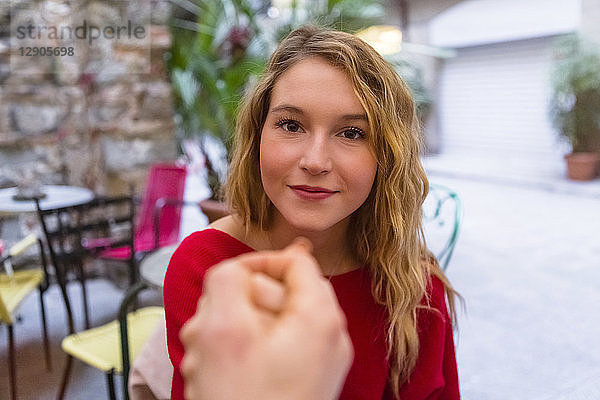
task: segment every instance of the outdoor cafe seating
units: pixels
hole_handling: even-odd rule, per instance
[[[179,239],[181,207],[171,202],[182,202],[186,171],[184,167],[160,163],[151,166],[144,194],[141,199],[140,212],[136,213],[136,199],[132,196],[124,196],[109,198],[97,197],[88,203],[56,208],[41,208],[39,200],[35,200],[40,223],[47,242],[57,244],[56,253],[62,262],[68,262],[82,288],[83,306],[86,329],[91,326],[90,321],[84,262],[92,258],[126,265],[130,286],[139,281],[138,264],[145,254],[160,247],[176,243]]]
[[[149,252],[178,242],[181,220],[181,208],[178,204],[183,201],[186,176],[186,167],[172,164],[161,163],[151,165],[144,193],[141,199],[140,212],[136,214],[133,253],[136,263],[138,262]],[[125,260],[132,257],[131,248],[125,246],[118,248],[113,247],[104,250],[97,254],[99,258],[107,260]],[[94,246],[94,242],[88,242],[88,246]],[[131,282],[136,281],[138,277],[134,277]]]
[[[127,247],[133,250],[133,237],[134,205],[133,198],[128,196],[109,198],[96,198],[90,202],[79,205],[50,209],[41,209],[38,201],[36,201],[40,223],[51,256],[51,261],[56,273],[61,267],[66,280],[77,280],[81,286],[84,320],[86,329],[91,326],[90,321],[85,266],[96,254],[109,249]],[[135,260],[131,251],[131,256],[123,260],[128,272],[130,284],[135,283],[137,276]],[[95,243],[91,247],[88,243]]]
[[[127,311],[136,304],[135,300],[138,293],[149,286],[140,281],[129,289],[122,300],[117,319],[98,327],[79,331],[75,329],[74,317],[67,287],[68,281],[67,273],[74,256],[82,254],[75,247],[75,241],[68,242],[63,234],[73,231],[61,224],[56,231],[45,228],[49,238],[48,246],[49,258],[54,268],[54,277],[59,287],[66,314],[69,334],[62,341],[61,347],[67,354],[67,360],[58,394],[59,399],[64,398],[72,368],[72,360],[75,358],[106,373],[108,395],[111,400],[117,399],[114,378],[115,374],[125,374],[123,398],[128,399],[127,382],[130,360],[134,359],[156,325],[165,316],[162,307],[148,306],[131,312]],[[43,271],[48,271],[47,263],[48,259],[42,241],[35,239],[28,239],[31,244],[38,243]],[[13,364],[11,379],[13,399],[16,399],[16,381],[14,371],[14,357],[10,357]],[[94,227],[84,223],[79,232],[73,234],[73,237],[83,236]],[[63,253],[71,245],[68,257]],[[22,280],[18,275],[15,279]]]
[[[60,287],[68,317],[69,335],[62,342],[62,348],[69,356],[59,391],[59,398],[65,396],[73,358],[76,358],[106,373],[109,398],[116,398],[114,374],[123,374],[123,397],[128,398],[127,385],[129,364],[152,331],[153,326],[162,318],[162,307],[146,307],[127,314],[128,308],[136,305],[137,293],[147,286],[140,280],[138,264],[145,254],[159,247],[175,243],[179,240],[179,231],[183,193],[186,172],[185,168],[169,164],[156,164],[151,166],[145,191],[141,202],[140,213],[136,215],[134,198],[130,196],[106,198],[98,197],[85,204],[44,210],[36,202],[38,213],[57,281]],[[119,314],[119,319],[98,327],[90,328],[90,324],[84,266],[87,261],[94,258],[111,261],[121,261],[126,264],[129,277],[129,290],[124,299]],[[79,332],[75,329],[70,299],[66,288],[70,278],[72,273],[82,286],[86,330]]]
[[[59,200],[53,196],[33,196],[14,205],[28,212],[31,204],[33,210],[37,210],[44,243],[40,248],[40,264],[44,267],[30,271],[17,271],[8,279],[2,274],[1,297],[0,316],[9,329],[9,367],[12,398],[16,398],[15,352],[13,336],[14,309],[27,293],[39,286],[41,295],[48,286],[48,277],[60,286],[67,316],[69,336],[63,340],[62,348],[69,356],[60,390],[60,397],[64,396],[68,380],[72,356],[104,371],[107,376],[109,397],[114,398],[115,388],[113,375],[129,369],[129,354],[132,359],[151,331],[154,323],[162,318],[162,308],[154,307],[138,310],[126,317],[128,309],[136,305],[137,292],[146,287],[140,281],[138,264],[145,254],[159,247],[178,242],[186,169],[177,165],[160,163],[151,166],[145,191],[139,202],[140,213],[136,215],[136,198],[132,196],[108,197],[97,197],[70,205],[62,205],[52,208],[47,205]],[[86,264],[94,259],[112,262],[119,261],[126,265],[131,294],[126,296],[120,315],[121,322],[115,320],[111,323],[91,329],[86,283]],[[77,332],[67,286],[72,280],[79,281],[82,290],[85,331]],[[10,265],[10,261],[27,247],[38,241],[37,236],[33,234],[27,237],[27,246],[17,243],[2,259],[3,264]],[[42,301],[44,344],[48,343],[44,310]],[[49,274],[45,272],[47,265],[46,253],[52,267]],[[46,349],[48,367],[50,367],[49,353]],[[120,335],[124,337],[130,336],[130,340],[121,340]],[[123,385],[127,388],[127,372]],[[123,331],[120,326],[130,326]]]

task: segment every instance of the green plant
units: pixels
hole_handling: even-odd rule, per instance
[[[180,140],[191,137],[210,135],[228,147],[237,105],[248,80],[263,69],[265,59],[261,52],[252,53],[251,46],[256,39],[255,31],[260,30],[255,17],[256,13],[246,0],[217,1],[213,0],[174,0],[175,7],[171,23],[172,44],[167,64],[170,72],[175,100],[177,131]],[[214,198],[218,192],[221,178],[213,166],[214,161],[205,150],[210,184]]]
[[[551,120],[561,136],[570,142],[573,152],[600,151],[600,50],[598,45],[587,40],[576,34],[571,34],[559,39],[555,46],[555,57],[552,74],[552,93],[550,105]]]
[[[297,27],[305,24],[314,23],[331,28],[348,32],[354,32],[372,25],[378,24],[382,22],[385,16],[385,0],[289,0],[289,8],[283,10],[283,14],[278,25],[274,39],[276,44],[290,32]]]
[[[430,91],[426,87],[422,71],[418,65],[405,59],[401,53],[394,54],[396,55],[385,56],[385,59],[393,65],[395,69],[402,78],[409,88],[415,102],[417,115],[420,121],[423,123],[427,120],[433,101]]]

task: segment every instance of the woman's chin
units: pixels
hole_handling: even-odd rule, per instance
[[[298,234],[309,235],[324,233],[329,231],[342,221],[330,219],[330,220],[321,216],[303,216],[295,215],[294,218],[288,219],[284,218],[288,227]]]

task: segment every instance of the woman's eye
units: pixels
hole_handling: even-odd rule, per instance
[[[365,137],[365,133],[361,129],[355,128],[348,128],[350,129],[346,129],[340,133],[344,138],[349,139],[355,140],[364,138]]]
[[[289,132],[297,132],[301,131],[301,127],[299,123],[297,121],[286,119],[277,122],[276,126],[285,130]]]

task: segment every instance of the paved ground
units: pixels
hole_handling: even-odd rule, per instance
[[[466,300],[467,314],[461,317],[458,350],[458,359],[464,399],[600,399],[600,314],[597,309],[600,304],[600,198],[583,197],[437,177],[434,181],[452,186],[464,201],[464,226],[447,274]],[[573,388],[584,390],[581,386],[591,385],[589,397],[574,397]]]
[[[462,198],[464,205],[464,225],[447,275],[466,301],[466,313],[460,316],[457,353],[463,398],[469,400],[585,400],[600,399],[600,240],[600,179],[588,184],[569,183],[560,177],[538,179],[516,180],[509,176],[496,176],[492,179],[455,168],[457,164],[437,160],[427,163],[432,181],[452,187]],[[23,321],[17,325],[20,384],[24,399],[53,399],[64,357],[58,344],[64,332],[64,321],[56,292],[50,292],[49,303],[55,308],[50,326],[53,337],[53,353],[56,363],[53,375],[45,372],[39,361],[39,330],[37,298],[32,295],[23,308]],[[99,371],[78,363],[67,399],[106,399],[104,377]],[[108,320],[116,310],[120,291],[106,281],[98,280],[91,286],[94,322]],[[6,333],[3,328],[0,332],[0,365],[6,365]],[[0,370],[0,399],[7,393],[7,373],[3,366]]]
[[[457,191],[464,203],[464,225],[448,273],[452,282],[465,299],[467,311],[460,319],[457,353],[463,398],[477,400],[508,399],[549,400],[600,399],[600,314],[597,309],[600,304],[600,179],[589,183],[566,182],[562,177],[517,179],[497,173],[489,184],[484,178],[439,159],[426,164],[432,181],[450,186]],[[475,165],[470,165],[470,171],[478,171]]]

